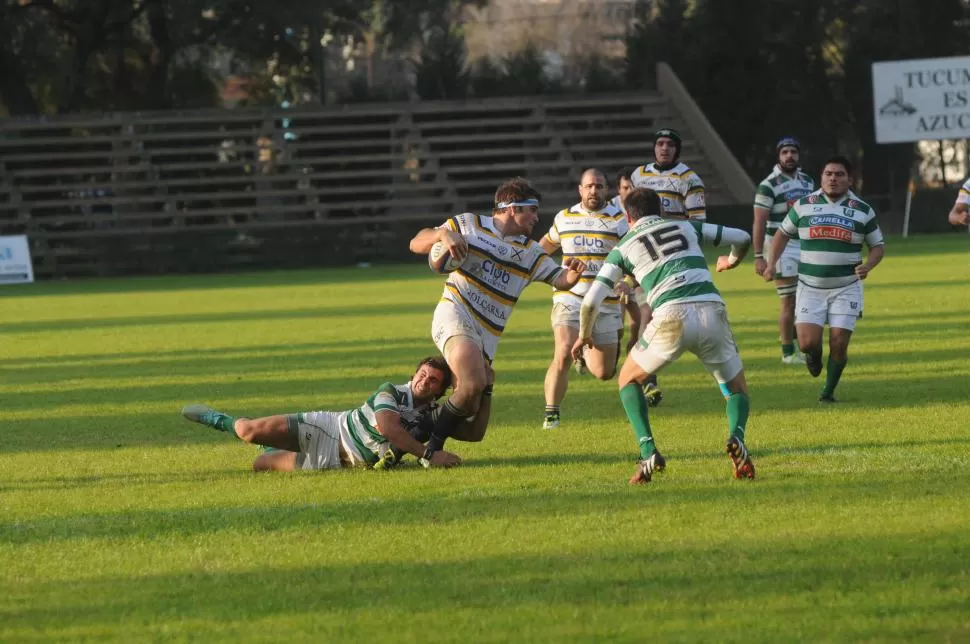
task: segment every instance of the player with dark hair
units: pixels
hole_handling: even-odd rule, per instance
[[[634,187],[654,190],[660,198],[666,216],[678,216],[701,222],[706,221],[706,207],[705,190],[703,182],[696,172],[680,160],[682,148],[682,138],[679,132],[671,128],[663,128],[654,132],[653,149],[654,161],[638,168],[631,173],[631,180]],[[650,406],[657,406],[663,399],[663,394],[657,382],[656,374],[652,374],[645,384],[645,392]],[[642,292],[637,291],[638,303],[641,308],[641,325],[649,324],[652,312]]]
[[[847,349],[857,321],[863,315],[863,291],[861,282],[883,258],[885,245],[874,209],[851,191],[852,165],[845,156],[834,156],[825,163],[821,176],[821,188],[793,204],[771,241],[770,257],[780,256],[789,239],[798,239],[800,244],[795,325],[800,348],[806,355],[807,368],[814,378],[822,372],[822,347],[824,324],[829,325],[829,355],[826,372],[826,380],[818,399],[822,403],[836,403],[834,392],[847,363]],[[775,265],[769,261],[762,275],[769,282],[775,277]],[[861,252],[864,243],[868,248],[867,260],[863,263]]]
[[[653,318],[642,333],[638,344],[627,357],[618,376],[620,400],[637,438],[640,450],[640,460],[630,484],[648,483],[655,472],[663,470],[666,462],[656,447],[648,417],[648,405],[641,386],[648,378],[676,360],[686,351],[694,353],[706,368],[727,391],[726,411],[729,435],[725,449],[732,461],[735,478],[755,478],[755,469],[744,442],[749,403],[743,367],[728,320],[725,304],[713,283],[701,245],[702,240],[717,246],[723,243],[731,244],[730,254],[717,258],[717,271],[736,269],[750,246],[750,236],[743,230],[666,216],[659,193],[649,189],[635,189],[623,202],[631,230],[608,256],[582,303],[580,336],[573,349],[575,355],[592,342],[592,324],[601,303],[625,275],[632,275],[643,290],[653,311]]]
[[[768,261],[764,253],[789,209],[797,201],[815,190],[814,180],[799,169],[800,143],[794,137],[784,137],[776,143],[776,164],[772,172],[758,185],[754,199],[753,240],[755,273],[762,276]],[[794,337],[795,295],[798,273],[798,264],[800,252],[798,242],[793,240],[785,246],[781,255],[769,259],[775,266],[775,287],[780,299],[779,331],[782,353],[782,362],[786,364],[805,364],[804,355],[795,351]]]
[[[623,207],[622,204],[623,199],[633,190],[632,175],[636,168],[628,166],[621,169],[617,174],[615,180],[615,186],[616,194],[609,202],[621,211]]]
[[[464,213],[452,217],[439,227],[422,229],[410,242],[411,252],[426,255],[437,242],[441,242],[452,256],[463,263],[450,273],[432,319],[432,338],[456,376],[455,390],[441,408],[427,449],[439,450],[450,435],[460,440],[481,441],[487,427],[484,423],[472,424],[467,432],[459,428],[464,421],[476,415],[483,398],[491,395],[489,365],[494,358],[500,338],[507,325],[519,296],[530,282],[542,281],[560,290],[569,290],[579,281],[587,265],[579,259],[567,258],[561,267],[529,236],[537,222],[540,198],[539,192],[523,178],[514,178],[501,184],[494,195],[495,205],[490,217]]]
[[[359,408],[344,412],[316,411],[256,418],[234,417],[203,404],[195,404],[183,408],[182,414],[186,419],[233,435],[246,442],[272,448],[259,456],[253,463],[253,469],[259,471],[273,470],[280,471],[334,469],[344,467],[376,466],[392,448],[417,456],[426,467],[435,466],[450,467],[462,463],[458,456],[442,450],[428,451],[424,445],[410,435],[408,430],[419,427],[435,411],[435,401],[445,393],[452,381],[452,373],[442,356],[431,356],[420,362],[411,380],[402,386],[384,382]]]
[[[554,290],[551,317],[554,341],[554,356],[548,368],[544,382],[545,403],[543,429],[555,429],[560,423],[562,402],[567,392],[570,367],[573,361],[571,351],[579,330],[579,313],[580,305],[602,262],[609,252],[628,230],[626,218],[621,210],[606,200],[608,186],[605,174],[593,167],[583,172],[578,187],[580,202],[557,213],[550,228],[540,241],[542,248],[550,254],[561,248],[564,265],[571,257],[586,263],[586,270],[578,283],[568,290]],[[623,314],[618,293],[607,299],[595,324],[593,348],[575,362],[580,374],[589,373],[600,380],[609,380],[615,374],[623,328]]]

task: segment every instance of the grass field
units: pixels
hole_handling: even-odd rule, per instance
[[[662,374],[667,400],[650,416],[668,471],[645,488],[629,488],[636,447],[612,384],[573,377],[560,430],[542,431],[542,379],[551,355],[548,288],[532,286],[521,301],[499,350],[493,426],[482,444],[449,443],[467,462],[455,471],[425,471],[413,463],[392,472],[352,471],[257,475],[249,470],[258,449],[179,418],[181,405],[201,401],[244,415],[355,407],[382,380],[406,381],[418,359],[434,350],[429,337],[431,312],[443,281],[421,266],[51,283],[5,288],[0,297],[0,641],[289,640],[456,641],[970,641],[970,247],[965,235],[889,241],[887,258],[866,283],[866,316],[855,335],[836,407],[817,407],[819,380],[778,360],[775,290],[755,277],[750,265],[715,278],[727,301],[753,397],[747,438],[759,471],[756,482],[734,481],[723,448],[727,427],[716,386],[692,356]]]

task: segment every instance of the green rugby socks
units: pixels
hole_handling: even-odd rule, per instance
[[[639,444],[641,458],[646,459],[656,449],[648,418],[648,406],[641,387],[635,383],[631,383],[620,389],[619,394],[620,399]]]

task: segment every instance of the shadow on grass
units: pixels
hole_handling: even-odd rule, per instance
[[[367,632],[384,641],[390,629],[410,642],[418,627],[433,641],[540,641],[577,639],[606,641],[620,632],[632,641],[641,639],[644,619],[661,640],[730,641],[779,641],[798,632],[796,639],[873,641],[951,632],[960,627],[965,591],[916,594],[937,587],[959,588],[963,577],[954,545],[963,535],[951,532],[927,536],[921,547],[914,546],[911,535],[862,535],[809,544],[770,541],[746,543],[742,552],[733,544],[693,545],[645,544],[622,550],[615,547],[574,554],[540,555],[476,555],[461,561],[431,565],[406,552],[391,564],[321,562],[320,554],[304,564],[226,572],[218,555],[208,568],[174,574],[144,570],[128,576],[99,576],[67,581],[25,581],[19,592],[35,599],[29,605],[3,614],[4,629],[62,629],[76,637],[88,627],[122,638],[226,636],[279,637],[280,616],[295,629],[313,626],[314,638],[352,638]],[[738,588],[743,589],[743,603],[758,610],[736,610]],[[452,614],[461,620],[460,628],[446,618]],[[657,596],[663,597],[663,611],[656,610]],[[441,616],[432,636],[426,629]],[[612,614],[623,619],[591,621]]]
[[[400,527],[500,519],[515,522],[540,522],[559,515],[566,509],[603,513],[620,512],[638,508],[648,509],[652,513],[690,513],[692,505],[705,508],[742,503],[773,503],[782,498],[802,497],[806,503],[826,507],[836,495],[841,498],[863,497],[870,503],[890,502],[901,493],[883,477],[812,479],[812,493],[806,497],[805,479],[777,479],[763,485],[729,480],[701,487],[683,488],[655,485],[644,488],[630,488],[624,479],[589,488],[557,489],[555,503],[550,503],[550,490],[475,489],[468,477],[458,471],[456,483],[429,490],[427,481],[413,487],[411,497],[353,499],[348,501],[327,501],[327,476],[366,477],[381,475],[369,472],[304,473],[303,476],[319,476],[318,499],[309,503],[287,505],[128,510],[42,518],[0,523],[0,539],[7,544],[44,543],[85,539],[159,538],[169,534],[184,536],[224,531],[271,532],[331,527],[372,526],[384,530]],[[917,485],[922,492],[947,492],[950,482],[925,478]],[[402,487],[415,476],[425,476],[423,470],[410,473],[390,473],[401,478]],[[438,480],[447,481],[450,473],[439,473]],[[228,474],[222,478],[235,479],[236,475]]]

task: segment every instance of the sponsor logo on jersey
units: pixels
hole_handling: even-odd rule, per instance
[[[469,289],[465,294],[468,300],[479,307],[481,311],[488,313],[496,318],[504,321],[507,319],[506,314],[502,307],[497,304],[487,296],[476,290]]]
[[[795,202],[804,197],[812,191],[799,188],[800,189],[792,189],[787,191],[783,193],[783,197],[787,199],[790,206],[794,202]]]
[[[845,242],[852,242],[852,232],[843,228],[835,226],[811,226],[809,229],[809,239],[828,239]]]
[[[820,196],[816,194],[812,194],[808,196],[808,202],[814,204],[818,202],[819,197]]]
[[[845,218],[833,215],[822,215],[818,216],[813,216],[809,218],[809,226],[834,226],[844,228],[854,232],[854,221],[851,217]]]
[[[500,246],[497,250],[498,254],[504,257],[505,256],[509,253],[509,251],[508,247],[504,246]]]
[[[480,270],[481,276],[492,285],[496,282],[501,282],[501,284],[506,285],[510,282],[511,276],[504,268],[490,260],[485,260],[481,263]]]
[[[605,249],[607,245],[606,241],[602,239],[592,237],[588,237],[584,235],[575,235],[572,239],[575,246],[581,249]]]

